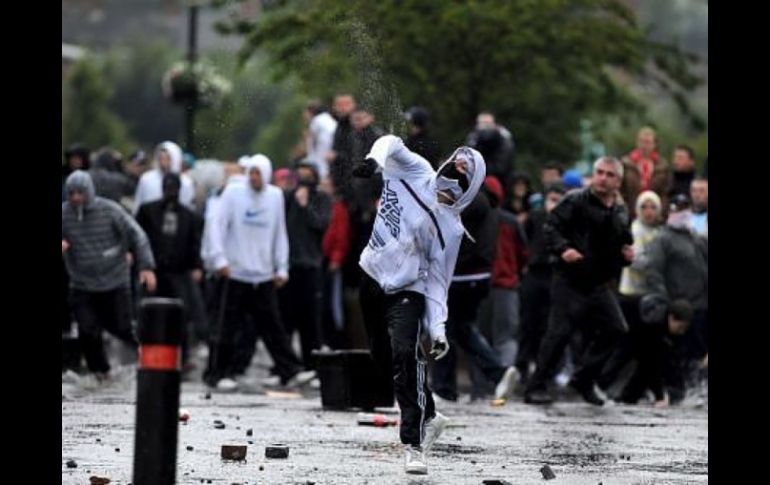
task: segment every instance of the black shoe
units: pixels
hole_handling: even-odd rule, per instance
[[[524,396],[524,402],[528,404],[551,404],[554,400],[551,394],[547,390],[543,389],[538,389],[531,391],[527,391]]]
[[[569,384],[571,388],[577,391],[585,401],[591,404],[598,406],[603,406],[605,402],[597,393],[594,384],[590,383],[586,384],[578,381],[572,380]]]

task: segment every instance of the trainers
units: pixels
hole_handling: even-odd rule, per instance
[[[278,387],[281,385],[281,381],[280,376],[274,375],[271,376],[266,378],[265,378],[260,381],[263,387]]]
[[[300,387],[305,385],[309,383],[316,378],[316,372],[313,370],[308,370],[306,371],[299,372],[292,377],[287,383],[287,387]]]
[[[432,395],[433,400],[435,404],[448,405],[457,404],[457,401],[444,398],[437,394],[438,393],[433,392]]]
[[[409,474],[427,474],[427,465],[425,460],[423,451],[418,446],[407,446],[405,454],[405,471]]]
[[[81,376],[71,369],[67,369],[67,371],[62,373],[62,383],[72,384],[76,384],[80,382]]]
[[[319,379],[317,378],[313,378],[309,383],[309,387],[312,389],[317,390],[321,388],[321,383]]]
[[[436,412],[435,416],[426,423],[425,426],[424,437],[421,446],[424,453],[428,453],[443,431],[449,421],[447,417],[438,412]]]
[[[597,387],[594,383],[585,384],[573,379],[569,384],[569,386],[578,392],[585,401],[591,404],[599,406],[604,406],[605,401],[597,392]]]
[[[505,399],[512,393],[519,378],[519,374],[515,367],[508,367],[495,388],[495,399]]]
[[[239,386],[238,382],[230,378],[223,378],[216,382],[216,390],[222,392],[232,392],[236,390]]]
[[[545,389],[536,389],[531,391],[525,392],[524,398],[524,402],[528,404],[535,404],[539,405],[544,404],[551,404],[554,400],[551,394]]]

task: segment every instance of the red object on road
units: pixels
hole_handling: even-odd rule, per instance
[[[398,426],[400,420],[393,418],[389,418],[383,415],[379,414],[359,413],[358,416],[357,421],[359,425],[381,427],[394,426]]]

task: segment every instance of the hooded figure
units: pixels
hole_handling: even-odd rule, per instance
[[[277,187],[271,184],[272,164],[266,156],[259,154],[238,162],[245,169],[246,181],[227,184],[208,224],[207,257],[218,274],[227,281],[227,289],[224,293],[223,315],[214,350],[217,357],[210,362],[206,380],[221,390],[233,390],[239,385],[233,378],[247,369],[258,335],[262,338],[276,365],[275,370],[282,384],[299,385],[307,383],[315,377],[315,372],[302,372],[300,362],[291,347],[279,314],[276,291],[287,282],[289,275],[289,249],[286,225],[284,193]]]
[[[67,178],[65,187],[68,200],[62,204],[62,250],[67,269],[70,275],[71,300],[75,317],[78,324],[79,338],[89,369],[100,377],[110,370],[102,343],[102,330],[107,330],[129,345],[136,346],[131,325],[131,301],[129,267],[126,256],[129,251],[134,255],[139,269],[140,280],[147,285],[148,291],[154,291],[155,279],[153,271],[155,264],[148,239],[144,232],[128,213],[117,203],[95,195],[94,186],[89,173],[77,169]]]
[[[464,232],[460,214],[476,196],[486,177],[485,161],[477,150],[461,146],[436,172],[427,160],[407,148],[399,137],[387,134],[375,142],[363,165],[356,168],[353,174],[367,176],[378,170],[382,171],[384,185],[376,218],[368,245],[362,252],[359,263],[366,275],[361,287],[361,301],[371,348],[382,384],[393,382],[402,415],[401,440],[406,446],[406,473],[428,473],[422,452],[429,450],[445,426],[447,419],[436,412],[426,377],[426,365],[420,345],[421,328],[427,328],[433,342],[431,353],[436,359],[443,357],[448,350],[444,323],[447,318],[447,295]]]
[[[193,210],[195,194],[193,182],[187,175],[181,173],[183,160],[181,148],[175,143],[167,141],[158,145],[155,152],[154,168],[143,174],[139,181],[135,196],[133,212],[136,216],[141,205],[150,202],[161,200],[163,196],[162,183],[163,175],[168,172],[180,174],[181,180],[181,188],[179,196],[179,202]]]
[[[121,165],[121,155],[117,152],[109,148],[103,148],[97,154],[92,166],[89,172],[92,178],[96,191],[97,195],[107,198],[116,202],[120,202],[123,197],[129,196],[135,191],[136,185],[136,181],[122,172]]]

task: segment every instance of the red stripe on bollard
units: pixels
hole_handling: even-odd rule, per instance
[[[179,370],[181,367],[181,357],[178,346],[145,344],[140,346],[139,353],[139,365],[140,369],[149,370]]]

